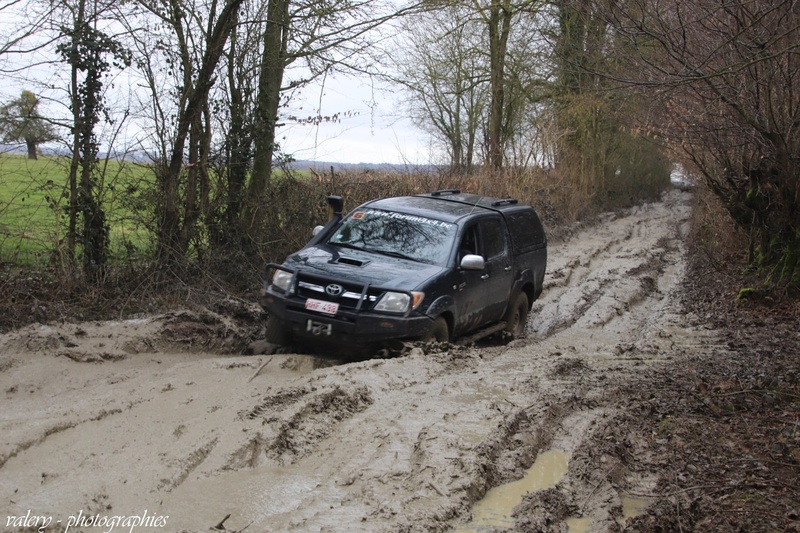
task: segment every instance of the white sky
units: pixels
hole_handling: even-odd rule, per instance
[[[292,114],[299,117],[322,115],[340,114],[340,121],[324,122],[318,125],[304,124],[281,119],[284,125],[277,130],[278,141],[284,152],[291,154],[298,160],[309,160],[321,162],[424,165],[440,162],[432,147],[429,135],[413,125],[412,121],[404,116],[405,108],[397,92],[372,90],[370,82],[341,76],[327,79],[324,89],[318,85],[305,88],[302,93],[295,93],[289,108],[282,110],[282,114]],[[11,83],[0,91],[0,96],[4,102],[17,97],[21,88],[29,88],[37,92],[34,84]],[[42,109],[44,113],[61,113],[65,111],[51,102],[43,102]],[[134,126],[127,136],[135,136],[139,128]]]
[[[404,117],[405,106],[396,91],[373,89],[369,82],[342,76],[326,79],[324,89],[318,85],[304,90],[284,113],[301,117],[340,114],[339,122],[324,122],[318,125],[299,124],[288,121],[276,133],[284,151],[293,154],[296,159],[351,163],[429,164],[435,160],[428,135],[414,126],[409,118]]]
[[[294,94],[289,108],[281,110],[282,115],[292,114],[301,117],[340,114],[340,121],[311,125],[282,120],[285,125],[277,130],[278,141],[284,152],[291,154],[298,160],[314,160],[324,162],[389,164],[427,164],[441,162],[432,149],[429,135],[415,127],[406,115],[406,108],[397,89],[375,87],[367,80],[338,75],[327,77],[324,88],[319,84],[310,86]],[[14,75],[0,75],[0,101],[5,102],[17,97],[22,89],[32,90],[43,99],[40,111],[51,116],[63,116],[66,110],[64,103],[66,80],[50,66],[45,65]],[[129,76],[130,72],[123,72],[114,79],[114,85],[124,99],[124,93],[135,90],[136,80]],[[122,136],[131,139],[138,135],[147,124],[131,120],[128,124],[132,127]],[[13,31],[13,22],[6,17],[0,23],[0,33],[10,35]],[[54,90],[43,89],[43,84],[50,84]],[[53,46],[49,46],[44,53],[52,53]],[[1,59],[12,61],[14,57],[9,56]],[[108,102],[113,109],[116,102]]]

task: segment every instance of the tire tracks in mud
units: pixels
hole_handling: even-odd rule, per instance
[[[480,444],[457,455],[463,468],[459,471],[427,464],[427,478],[437,489],[426,493],[427,506],[411,495],[401,505],[370,515],[394,524],[384,529],[369,527],[362,530],[445,531],[469,518],[469,507],[495,485],[516,478],[544,451],[556,447],[572,455],[567,476],[569,489],[560,491],[560,501],[567,504],[555,524],[574,517],[586,520],[596,529],[615,528],[625,512],[623,490],[647,492],[654,481],[638,473],[628,472],[614,454],[597,454],[608,447],[597,444],[625,440],[609,431],[617,415],[612,383],[654,356],[661,356],[663,326],[669,326],[670,298],[682,275],[682,240],[686,235],[689,212],[688,198],[680,204],[647,206],[656,211],[643,218],[639,209],[626,216],[613,217],[607,227],[593,228],[557,248],[552,272],[561,273],[548,288],[529,319],[530,338],[497,355],[478,354],[473,358],[488,363],[486,380],[500,385],[483,416],[489,420]],[[429,450],[428,457],[445,456],[458,439],[447,431],[461,432],[471,421],[452,415],[449,428],[441,428],[429,439],[443,443],[437,453]],[[541,328],[541,316],[556,316]],[[528,495],[528,506],[537,499]],[[415,486],[424,486],[416,476]],[[458,484],[448,483],[448,479],[458,479]],[[446,374],[448,380],[458,374]]]
[[[154,463],[129,471],[85,482],[87,498],[103,493],[116,510],[146,504],[171,516],[174,530],[205,531],[229,513],[228,528],[279,531],[447,531],[467,525],[474,505],[493,487],[521,477],[542,453],[555,448],[571,455],[566,476],[553,488],[523,497],[514,520],[519,531],[541,526],[536,516],[549,517],[557,528],[570,518],[590,520],[596,529],[613,528],[623,513],[623,492],[647,492],[652,481],[625,461],[626,454],[647,451],[614,428],[619,412],[616,384],[643,366],[661,360],[702,339],[686,334],[672,298],[682,276],[683,246],[690,210],[690,195],[670,192],[663,201],[603,217],[598,224],[561,243],[551,244],[544,292],[529,316],[528,337],[495,347],[449,347],[428,352],[418,348],[396,359],[377,359],[339,365],[309,355],[279,354],[263,363],[261,358],[182,360],[167,371],[153,363],[137,368],[137,378],[124,380],[124,387],[147,402],[117,414],[113,426],[106,421],[107,445],[91,447],[93,467],[101,468],[122,460]],[[31,483],[25,487],[38,498],[58,501],[58,495]],[[139,364],[134,356],[84,368]],[[66,482],[78,480],[67,465],[58,473]],[[36,442],[23,451],[32,461],[43,442]],[[137,437],[132,428],[152,427]]]
[[[334,373],[319,377],[319,381],[367,387],[375,402],[341,423],[310,452],[293,463],[293,472],[316,472],[316,485],[291,512],[271,515],[271,523],[288,532],[320,528],[337,531],[337,524],[348,523],[348,531],[445,531],[464,526],[471,514],[470,507],[493,487],[520,476],[541,453],[555,447],[570,454],[569,490],[560,489],[564,512],[556,520],[562,522],[571,517],[590,519],[597,528],[612,527],[623,512],[621,487],[647,489],[651,480],[627,472],[611,454],[597,457],[598,441],[607,438],[616,415],[613,381],[654,355],[659,350],[646,347],[667,313],[668,297],[681,277],[682,240],[690,208],[684,203],[673,212],[661,204],[610,218],[606,225],[585,231],[552,252],[551,279],[529,320],[530,337],[505,347],[453,349],[445,353],[416,354],[395,360],[366,362],[338,367]]]
[[[0,454],[0,469],[11,459],[23,452],[33,447],[41,445],[50,437],[71,429],[77,428],[81,425],[100,421],[110,416],[122,413],[122,409],[116,408],[107,410],[103,408],[96,414],[86,419],[59,422],[42,429],[39,436],[29,439],[17,444],[7,452]]]
[[[685,236],[686,229],[671,219],[668,211],[644,219],[640,218],[641,211],[658,208],[636,208],[627,216],[606,216],[606,222],[600,222],[601,231],[592,231],[592,238],[579,236],[559,245],[549,252],[548,276],[542,297],[534,304],[529,321],[530,332],[537,338],[544,338],[575,325],[586,327],[604,327],[617,316],[622,316],[651,296],[660,297],[655,280],[662,278],[665,263],[675,263],[682,252],[680,242]],[[665,234],[662,227],[665,223],[674,225],[674,231]],[[599,310],[589,313],[599,303]],[[576,239],[580,244],[575,247]],[[594,322],[585,323],[594,318]]]
[[[642,207],[644,211],[655,211],[643,219],[639,209],[609,222],[609,231],[588,232],[596,238],[578,237],[558,247],[563,259],[555,261],[556,272],[563,263],[563,270],[532,314],[529,325],[538,348],[552,346],[550,354],[562,360],[548,374],[553,401],[572,406],[558,422],[549,442],[549,448],[563,450],[570,454],[568,473],[554,488],[529,494],[519,501],[512,530],[561,531],[566,522],[571,531],[596,531],[617,530],[632,513],[631,506],[646,505],[646,501],[630,496],[651,493],[656,481],[648,472],[636,471],[634,455],[649,453],[645,445],[631,441],[617,425],[622,409],[615,392],[619,384],[643,365],[673,357],[678,340],[675,331],[684,328],[676,303],[671,297],[679,286],[683,272],[683,242],[688,231],[689,208],[688,198]]]

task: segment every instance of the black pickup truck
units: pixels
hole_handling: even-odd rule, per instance
[[[343,217],[341,197],[332,196],[327,199],[334,213],[327,225],[316,227],[314,236],[305,247],[290,256],[281,264],[267,264],[260,303],[268,313],[267,340],[278,345],[295,341],[341,347],[376,347],[393,340],[415,339],[433,341],[472,340],[504,330],[517,337],[523,334],[531,304],[541,294],[547,259],[547,240],[541,221],[533,208],[511,199],[492,198],[448,189],[422,195],[379,199],[365,203]]]

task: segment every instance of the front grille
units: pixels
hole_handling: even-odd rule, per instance
[[[314,278],[299,273],[297,281],[296,295],[300,297],[329,301],[338,303],[341,308],[352,310],[371,310],[382,295],[384,291],[372,289],[367,285],[335,281],[328,281],[314,277]],[[331,294],[325,289],[332,286],[342,289],[336,294]],[[363,303],[358,307],[363,295]]]

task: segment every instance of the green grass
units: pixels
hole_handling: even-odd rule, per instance
[[[57,157],[41,157],[37,160],[29,160],[24,156],[0,154],[0,262],[32,267],[59,264],[66,259],[66,237],[68,229],[68,210],[69,202],[68,171],[69,159]],[[122,258],[148,247],[152,237],[139,220],[133,206],[142,186],[142,180],[153,180],[145,168],[124,162],[109,161],[101,186],[101,202],[105,211],[110,231],[110,244],[112,257]]]
[[[60,266],[66,264],[68,253],[67,247],[69,195],[68,175],[70,160],[65,157],[41,157],[37,160],[30,160],[21,155],[0,154],[0,262],[25,267]],[[137,259],[148,256],[155,237],[145,224],[145,218],[152,215],[154,200],[152,196],[153,175],[145,165],[122,161],[110,160],[99,165],[103,180],[98,189],[101,193],[100,202],[105,213],[110,235],[110,261]],[[294,179],[309,181],[316,179],[310,171],[292,172]],[[286,179],[281,170],[275,169],[274,179]],[[80,220],[76,231],[80,234],[81,229]],[[80,243],[75,253],[80,257]]]

